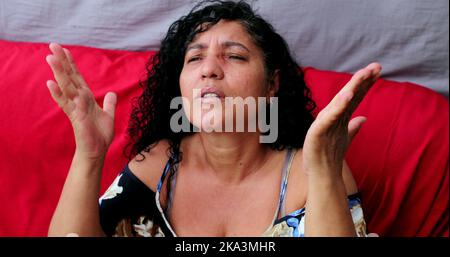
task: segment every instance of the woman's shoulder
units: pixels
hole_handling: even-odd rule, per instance
[[[168,140],[159,140],[148,152],[144,151],[137,155],[128,163],[128,167],[131,172],[148,187],[154,192],[156,192],[156,188],[165,166],[169,158],[168,154],[168,150],[170,146]]]

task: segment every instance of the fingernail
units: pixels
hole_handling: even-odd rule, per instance
[[[46,59],[47,63],[50,64],[50,61],[51,55],[47,55],[45,59]]]
[[[46,83],[46,87],[47,87],[49,91],[52,91],[51,85],[51,81],[49,79]]]

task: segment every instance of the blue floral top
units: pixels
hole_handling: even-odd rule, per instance
[[[154,192],[132,173],[127,164],[104,194],[99,200],[100,210],[100,223],[105,233],[109,236],[133,236],[152,237],[177,236],[166,217],[170,210],[173,190],[169,191],[167,208],[164,211],[160,202],[160,194],[163,182],[172,166],[172,171],[176,171],[177,167],[177,156],[173,155],[169,160],[166,165],[157,187],[157,191]],[[295,150],[289,149],[287,153],[282,172],[283,176],[277,210],[274,215],[273,221],[262,235],[272,237],[300,237],[304,236],[304,223],[305,207],[285,215],[284,208],[284,202],[290,168],[295,152]],[[358,236],[367,236],[366,229],[366,224],[364,218],[359,194],[355,194],[348,196],[349,206],[355,227]],[[176,176],[170,176],[171,184],[171,188],[175,187]]]

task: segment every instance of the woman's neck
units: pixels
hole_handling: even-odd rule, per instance
[[[222,182],[229,184],[239,183],[262,168],[268,159],[269,155],[269,148],[259,142],[259,133],[207,133],[201,132],[195,134],[188,139],[183,141],[189,145],[189,148],[183,147],[183,142],[181,146],[183,153],[186,153],[190,160],[195,162],[207,171],[209,171]]]

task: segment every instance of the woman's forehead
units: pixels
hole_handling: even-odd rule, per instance
[[[244,27],[239,22],[235,21],[228,21],[222,20],[205,31],[197,34],[192,41],[188,45],[187,49],[200,45],[204,47],[208,47],[210,43],[214,43],[216,42],[226,47],[237,46],[241,46],[245,49],[250,50],[250,48],[254,48],[255,46],[252,39],[250,35]],[[201,24],[204,26],[205,24]]]

